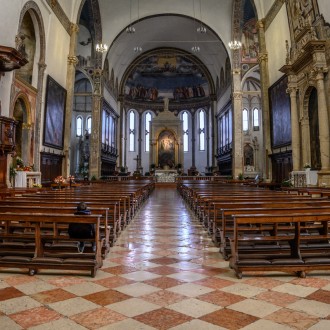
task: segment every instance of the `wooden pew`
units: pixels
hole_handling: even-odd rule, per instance
[[[4,213],[0,213],[0,266],[14,268],[29,268],[29,275],[33,275],[40,269],[85,270],[90,271],[92,277],[94,277],[98,268],[102,267],[101,248],[103,241],[100,237],[100,223],[101,215],[86,215],[80,216],[76,215],[56,214]],[[94,224],[95,228],[95,239],[83,239],[96,245],[96,250],[89,253],[79,253],[76,247],[72,252],[61,252],[56,249],[52,249],[52,245],[64,241],[71,243],[77,247],[77,239],[71,239],[67,234],[62,231],[63,226],[67,226],[73,222]],[[13,244],[18,244],[19,248],[15,252],[7,253],[8,246],[12,248]]]
[[[272,271],[295,272],[301,277],[305,277],[307,272],[313,270],[330,270],[330,233],[329,228],[330,216],[330,212],[325,213],[283,214],[233,215],[234,227],[234,236],[230,240],[231,251],[230,266],[235,272],[238,278],[242,278],[243,271]],[[250,250],[251,254],[244,251],[245,244],[255,245],[272,244],[273,248],[268,250],[255,248]],[[283,243],[290,248],[283,251],[281,247]],[[315,250],[315,246],[323,245],[323,249],[316,248]],[[253,230],[253,235],[251,235],[251,227]],[[269,235],[264,235],[266,230]],[[271,253],[266,252],[271,250]]]
[[[46,206],[40,203],[36,205],[15,205],[15,207],[7,205],[5,205],[0,202],[0,213],[16,213],[47,214],[51,213],[58,214],[73,214],[77,211],[75,206],[60,206],[52,204]],[[94,206],[89,208],[93,214],[97,214],[102,216],[101,221],[100,228],[100,232],[101,238],[104,238],[104,243],[102,247],[102,257],[104,258],[108,253],[113,242],[110,242],[111,228],[108,224],[108,215],[109,209],[102,207],[96,207]],[[63,231],[67,231],[67,225],[62,228]]]

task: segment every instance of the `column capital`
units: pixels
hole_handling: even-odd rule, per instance
[[[258,57],[258,61],[259,65],[261,65],[263,61],[264,62],[268,62],[268,53],[266,52],[264,53],[260,53]]]
[[[68,64],[71,65],[75,66],[77,65],[79,61],[77,57],[78,56],[73,55],[73,56],[68,55]]]
[[[260,30],[265,28],[265,19],[261,19],[257,21],[256,24],[257,29]]]
[[[70,35],[75,34],[73,33],[78,33],[79,31],[79,25],[75,23],[72,23],[71,21],[70,28]]]
[[[286,90],[287,93],[291,95],[289,96],[296,96],[297,90],[298,92],[298,87],[296,86],[288,86],[288,88]]]
[[[243,93],[241,92],[233,92],[232,94],[234,99],[237,100],[243,99],[242,98]]]

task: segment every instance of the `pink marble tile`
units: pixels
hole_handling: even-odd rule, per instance
[[[196,284],[197,284],[211,288],[218,289],[225,288],[223,287],[229,286],[233,284],[233,282],[226,280],[218,278],[210,277],[203,279],[193,282]]]
[[[106,272],[110,273],[114,275],[118,275],[125,274],[132,272],[138,271],[138,269],[134,267],[131,267],[122,265],[120,266],[116,266],[103,269],[102,270]]]
[[[330,284],[330,280],[318,278],[308,277],[304,278],[297,278],[291,281],[290,283],[305,286],[317,288],[321,288],[329,284]]]
[[[19,313],[13,314],[10,317],[17,323],[25,329],[35,326],[53,321],[58,319],[62,316],[61,315],[54,311],[44,307],[37,307],[39,308],[35,308],[24,311]]]
[[[208,314],[199,318],[199,319],[224,328],[234,330],[242,328],[258,320],[258,318],[256,317],[239,312],[227,309],[224,309]]]
[[[82,278],[70,276],[60,276],[62,277],[58,277],[51,279],[47,280],[48,283],[51,284],[60,288],[78,284],[85,283],[86,281],[87,280]]]
[[[165,289],[170,288],[184,283],[186,282],[175,279],[167,277],[160,277],[162,278],[158,278],[150,280],[144,281],[144,283],[157,287],[163,289]]]
[[[24,296],[24,293],[23,293],[15,288],[13,287],[6,287],[8,288],[1,289],[0,292],[0,301],[5,301],[5,300],[14,298]]]
[[[120,276],[113,276],[115,277],[111,277],[94,281],[94,283],[101,285],[110,289],[112,289],[117,287],[134,283],[135,281],[124,278]]]
[[[163,307],[176,303],[185,299],[187,299],[187,297],[183,295],[168,291],[164,290],[162,290],[151,294],[140,297],[140,298],[145,300],[151,303],[159,305]]]
[[[131,296],[125,294],[111,289],[108,290],[99,292],[98,292],[83,296],[83,298],[92,302],[99,305],[104,306],[114,303],[115,303],[131,298]]]
[[[290,295],[290,294],[273,291],[267,291],[259,294],[255,297],[255,298],[259,300],[263,300],[276,305],[279,306],[284,307],[301,299],[297,296]]]
[[[245,300],[245,298],[241,296],[221,291],[212,291],[214,292],[207,293],[198,297],[198,299],[207,302],[224,307],[228,306],[241,301]]]
[[[45,291],[35,294],[31,295],[32,298],[38,301],[43,304],[47,305],[48,304],[66,300],[66,299],[70,299],[75,297],[77,296],[67,291],[63,290],[59,288],[60,289],[49,290],[51,291]]]
[[[250,278],[244,281],[245,284],[249,284],[250,285],[267,289],[272,289],[272,288],[280,285],[284,283],[282,281],[267,277],[257,277],[255,278]]]
[[[324,290],[319,290],[315,292],[306,297],[306,299],[313,300],[314,300],[328,304],[329,304],[329,311],[330,309],[330,291]]]
[[[307,329],[318,322],[318,318],[308,315],[306,313],[294,311],[292,310],[284,308],[264,318],[284,325],[286,325],[294,329]]]
[[[184,314],[164,308],[153,311],[134,317],[134,319],[138,321],[146,324],[155,328],[159,330],[165,330],[179,325],[192,320],[192,318]]]
[[[21,276],[15,276],[9,277],[5,279],[5,282],[11,286],[15,286],[29,283],[39,280],[35,277],[34,277],[27,275],[23,275]]]
[[[124,315],[118,313],[107,308],[100,308],[78,314],[71,317],[72,320],[76,322],[89,329],[99,329],[97,328],[108,326],[112,324],[127,319]]]

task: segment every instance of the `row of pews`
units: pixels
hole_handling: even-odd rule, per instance
[[[306,189],[297,191],[277,191],[236,184],[224,184],[208,182],[181,181],[177,187],[182,197],[208,232],[215,244],[219,245],[222,254],[236,274],[237,278],[242,278],[243,272],[254,271],[278,271],[294,273],[301,277],[305,277],[307,272],[314,270],[330,270],[330,200],[327,193],[323,191]]]
[[[93,278],[98,268],[102,266],[103,260],[122,231],[134,217],[137,211],[150,195],[154,188],[154,181],[134,181],[112,182],[102,184],[81,186],[74,189],[66,189],[52,190],[48,189],[4,192],[0,200],[0,267],[29,269],[29,275],[33,275],[41,269],[81,270],[89,271]],[[79,253],[77,239],[70,238],[68,234],[68,225],[73,222],[93,224],[95,228],[95,237],[91,239],[82,239],[85,243],[84,253]],[[91,215],[74,215],[78,204],[83,201],[91,211]]]

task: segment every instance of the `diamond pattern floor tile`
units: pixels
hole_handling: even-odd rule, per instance
[[[10,269],[0,271],[0,329],[16,330],[20,329],[39,330],[59,329],[72,330],[94,329],[103,330],[158,330],[162,329],[181,330],[210,330],[233,329],[262,330],[267,329],[286,330],[291,329],[328,330],[330,326],[330,271],[312,272],[305,278],[298,278],[293,275],[276,272],[267,273],[255,272],[239,280],[213,244],[207,233],[177,194],[176,189],[157,187],[129,225],[123,230],[105,260],[102,269],[98,271],[95,278],[70,272],[66,276],[61,273],[41,271],[36,276],[28,276],[24,272]]]

